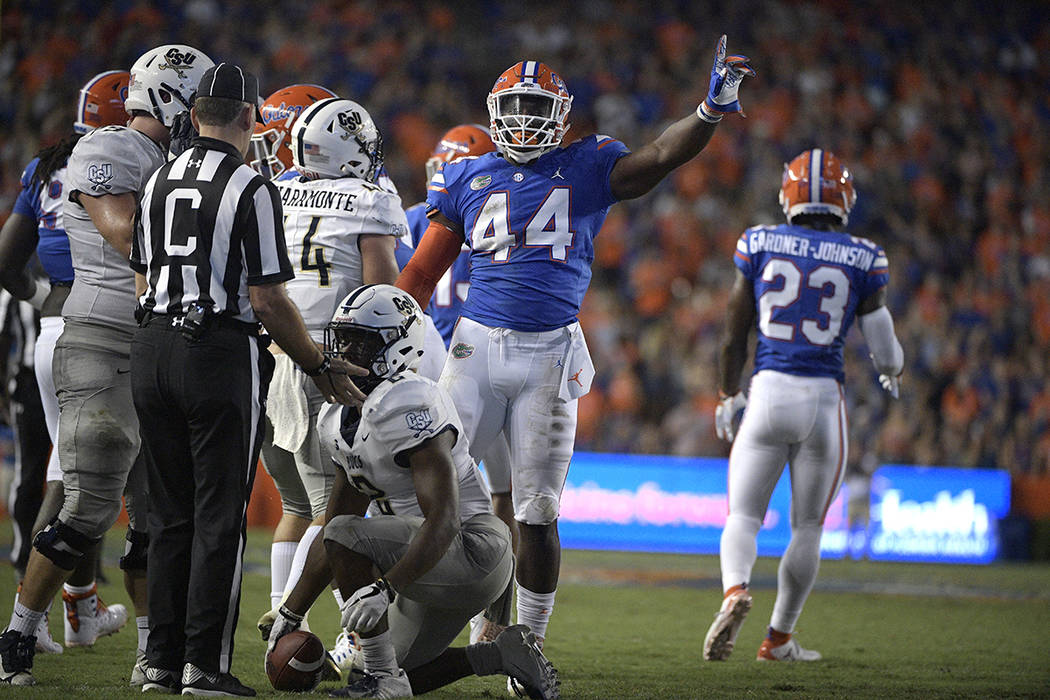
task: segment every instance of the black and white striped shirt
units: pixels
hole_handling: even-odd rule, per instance
[[[186,312],[195,301],[227,317],[251,323],[258,322],[248,297],[248,286],[288,281],[294,276],[285,245],[281,201],[276,186],[246,165],[239,151],[232,145],[213,138],[197,137],[190,148],[174,160],[160,167],[148,180],[140,201],[131,256],[131,268],[147,277],[148,289],[139,302],[145,310],[160,314],[180,314]]]

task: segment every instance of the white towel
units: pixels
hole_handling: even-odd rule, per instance
[[[273,428],[273,445],[292,453],[297,452],[307,438],[309,417],[308,404],[305,388],[306,375],[298,369],[289,356],[278,353],[275,357],[275,367],[269,390],[266,409]]]
[[[577,322],[565,328],[570,334],[568,339],[566,353],[563,359],[563,368],[559,394],[559,398],[566,401],[579,398],[589,392],[595,373],[594,368],[584,336],[582,329]]]

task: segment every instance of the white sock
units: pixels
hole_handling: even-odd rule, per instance
[[[24,635],[35,635],[37,628],[45,613],[44,611],[33,611],[26,607],[20,602],[16,601],[8,629],[16,631]]]
[[[72,595],[81,595],[94,592],[96,588],[96,582],[92,581],[90,584],[79,586],[72,585],[67,583],[63,584],[63,590]]]
[[[365,668],[368,672],[384,671],[396,675],[399,669],[394,648],[391,639],[389,629],[381,634],[368,638],[360,638]]]
[[[537,637],[545,638],[547,628],[554,603],[556,591],[548,593],[535,593],[518,584],[517,589],[517,622],[528,626]]]
[[[272,542],[270,559],[271,577],[271,591],[270,595],[272,608],[275,609],[280,605],[292,566],[298,542],[290,541]]]
[[[287,595],[294,587],[298,581],[304,568],[309,552],[314,540],[319,535],[323,528],[319,525],[312,525],[308,527],[303,536],[297,544],[289,575],[283,591],[282,595]]]
[[[149,631],[149,620],[148,616],[136,616],[137,636],[137,651],[141,654],[145,654]]]

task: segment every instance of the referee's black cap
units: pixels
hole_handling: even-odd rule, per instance
[[[197,93],[197,97],[207,96],[231,99],[249,103],[255,106],[256,121],[262,123],[261,115],[258,108],[259,100],[258,80],[252,73],[235,64],[228,62],[222,62],[213,66],[206,71],[199,82]]]

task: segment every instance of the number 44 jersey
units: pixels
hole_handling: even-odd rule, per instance
[[[758,339],[754,372],[766,369],[800,376],[827,376],[844,382],[842,351],[845,338],[854,320],[858,303],[889,283],[888,261],[882,248],[869,240],[842,233],[783,224],[778,226],[760,226],[749,229],[738,240],[734,262],[746,278],[752,282],[756,301]]]
[[[408,224],[398,195],[359,178],[347,178],[307,180],[291,170],[274,181],[281,195],[287,250],[297,276],[286,283],[288,295],[299,309],[312,338],[321,343],[324,331],[341,299],[363,283],[361,254],[358,243],[358,236],[370,234],[399,237],[407,232]]]
[[[616,201],[610,189],[609,176],[618,158],[629,153],[623,143],[605,136],[592,135],[543,155],[530,164],[518,165],[495,153],[460,159],[445,165],[433,178],[428,188],[427,213],[437,210],[463,230],[470,249],[470,290],[461,314],[484,325],[529,332],[554,330],[574,323],[591,277],[591,266],[594,256],[593,241],[604,221],[609,207]]]

